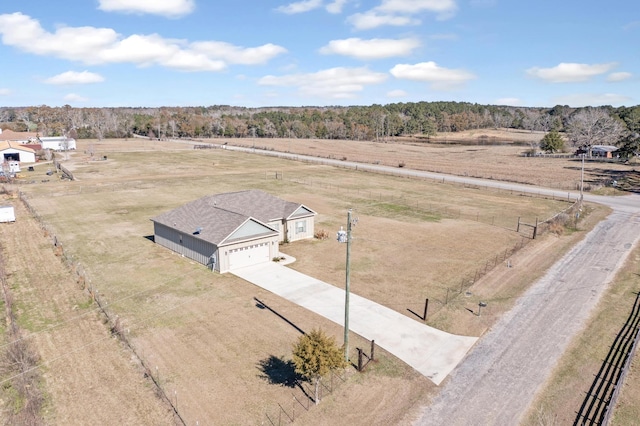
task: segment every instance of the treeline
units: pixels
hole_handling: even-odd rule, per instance
[[[17,131],[35,131],[44,136],[68,136],[97,139],[130,137],[135,134],[158,138],[208,138],[213,137],[302,138],[372,140],[389,137],[425,135],[434,135],[438,132],[456,132],[474,129],[505,128],[538,131],[567,132],[573,118],[586,109],[597,110],[620,124],[624,134],[640,132],[640,106],[624,107],[573,108],[559,105],[552,108],[538,108],[484,105],[461,102],[417,102],[382,105],[339,107],[285,107],[251,108],[225,106],[137,108],[124,107],[112,108],[75,108],[68,105],[61,107],[38,106],[30,107],[0,107],[0,127]]]

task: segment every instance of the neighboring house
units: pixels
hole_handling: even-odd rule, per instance
[[[76,150],[76,139],[63,136],[56,136],[54,137],[39,137],[39,139],[42,149],[50,149],[56,151]]]
[[[301,204],[287,201],[258,190],[247,190],[238,192],[218,194],[204,197],[162,214],[152,219],[154,226],[154,241],[159,244],[221,273],[228,272],[241,267],[270,261],[279,256],[279,243],[285,241],[294,241],[314,237],[315,212]]]
[[[598,157],[613,158],[613,153],[619,150],[619,148],[615,146],[603,145],[593,145],[591,148],[591,155],[594,157]]]
[[[36,142],[38,137],[38,133],[34,132],[17,132],[10,130],[0,131],[0,141],[5,141],[14,142],[22,144]]]
[[[36,154],[34,150],[30,148],[26,147],[19,143],[15,142],[6,141],[2,141],[0,144],[0,162],[11,161],[15,161],[25,163],[36,163]]]

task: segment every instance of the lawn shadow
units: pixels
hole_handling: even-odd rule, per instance
[[[259,375],[260,378],[267,380],[269,384],[273,384],[285,386],[294,389],[302,378],[299,374],[295,372],[295,366],[292,360],[287,361],[281,358],[272,355],[265,359],[258,362],[258,367],[262,374]]]
[[[266,309],[273,313],[280,318],[290,325],[295,329],[302,334],[307,334],[302,329],[292,322],[270,307],[260,300],[254,296],[254,300],[256,301],[256,306],[260,309]]]

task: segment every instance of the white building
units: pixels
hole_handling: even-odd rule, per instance
[[[15,222],[15,214],[14,207],[12,206],[0,206],[0,223],[9,222]]]
[[[53,137],[40,137],[39,139],[43,149],[50,149],[56,151],[76,150],[76,139],[63,136],[55,136]]]
[[[6,162],[34,163],[36,162],[36,154],[34,150],[30,148],[23,146],[19,143],[7,141],[2,141],[0,144],[0,163]]]

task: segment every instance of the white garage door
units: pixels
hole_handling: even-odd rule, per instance
[[[231,270],[255,264],[269,261],[269,243],[261,243],[258,244],[242,248],[230,250],[229,255],[229,269]]]

